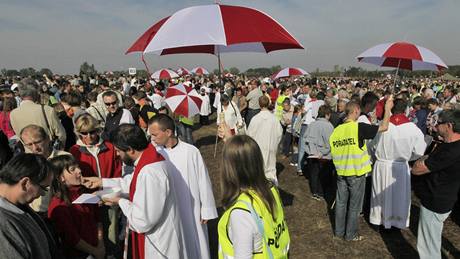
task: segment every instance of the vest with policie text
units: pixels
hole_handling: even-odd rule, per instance
[[[360,176],[370,172],[372,170],[371,163],[365,142],[362,148],[359,147],[358,134],[358,123],[354,121],[349,121],[340,125],[335,129],[330,137],[329,141],[331,149],[331,154],[338,176]]]
[[[285,221],[282,205],[279,194],[276,188],[272,186],[271,190],[275,200],[275,211],[276,219],[273,219],[272,215],[263,202],[254,191],[250,191],[247,193],[241,193],[234,205],[225,211],[218,224],[219,254],[219,259],[230,259],[234,258],[234,251],[232,242],[229,238],[228,227],[231,212],[235,209],[241,209],[249,212],[256,223],[259,232],[263,238],[263,246],[262,253],[254,253],[252,258],[259,259],[287,259],[290,241],[290,239],[287,225]]]

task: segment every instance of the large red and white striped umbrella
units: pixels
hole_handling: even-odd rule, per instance
[[[190,71],[183,67],[179,67],[181,68],[177,69],[177,74],[181,75],[179,76],[189,75],[190,73]]]
[[[202,101],[198,94],[196,90],[191,87],[185,85],[180,83],[180,84],[173,86],[169,87],[166,92],[165,101],[173,113],[179,114],[189,118],[194,115],[199,113],[201,107]]]
[[[198,75],[208,75],[209,73],[205,68],[201,67],[197,67],[193,69],[192,68],[191,72]]]
[[[260,52],[264,53],[284,49],[303,49],[299,42],[281,25],[267,14],[251,8],[216,4],[196,6],[183,9],[157,22],[151,27],[127,50],[126,54],[133,52],[153,53],[161,55],[184,53],[203,53],[216,54],[228,52]]]
[[[306,71],[300,68],[287,67],[274,74],[272,77],[274,80],[280,78],[284,77],[297,76],[310,75]]]
[[[151,77],[153,79],[159,80],[175,78],[179,77],[179,76],[175,71],[168,69],[162,69],[153,73]]]
[[[414,71],[415,70],[426,70],[439,71],[448,67],[438,56],[428,49],[416,45],[408,42],[395,42],[393,43],[386,43],[375,46],[365,51],[357,57],[358,61],[384,67],[391,67],[405,69]]]

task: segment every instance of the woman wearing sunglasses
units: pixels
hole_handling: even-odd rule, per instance
[[[102,129],[97,119],[88,114],[84,114],[75,119],[75,134],[77,137],[77,143],[69,149],[70,153],[74,156],[77,161],[84,177],[96,176],[100,178],[114,178],[121,177],[122,171],[122,163],[117,156],[113,145],[108,141],[101,138]],[[107,251],[113,251],[118,252],[119,248],[117,241],[118,218],[119,208],[113,208],[103,207],[103,223],[110,222],[106,227],[110,228],[106,233],[106,243]]]

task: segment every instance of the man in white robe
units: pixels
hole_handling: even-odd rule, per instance
[[[125,164],[135,167],[134,172],[122,178],[105,178],[89,177],[83,179],[83,184],[88,188],[92,189],[101,187],[105,188],[121,188],[122,193],[129,193],[129,199],[122,196],[106,197],[102,198],[106,205],[118,205],[126,217],[131,231],[132,250],[134,259],[181,258],[187,258],[187,254],[178,207],[174,182],[169,172],[168,164],[165,160],[146,139],[145,134],[139,126],[128,124],[123,124],[116,128],[112,134],[111,141],[114,145],[117,153]]]
[[[370,222],[375,225],[382,225],[386,228],[396,227],[402,229],[409,226],[409,216],[411,200],[411,191],[410,168],[407,161],[415,160],[424,154],[426,144],[423,134],[419,128],[407,118],[404,114],[407,104],[405,100],[397,99],[394,103],[388,131],[380,133],[374,138],[375,146],[375,154],[376,160],[373,168]]]
[[[277,185],[278,183],[276,172],[276,157],[278,146],[282,137],[282,128],[280,123],[272,112],[267,109],[270,101],[268,97],[263,96],[259,98],[259,104],[261,108],[261,111],[253,117],[247,131],[247,135],[253,138],[258,144],[263,156],[264,162],[265,176]]]
[[[179,140],[174,134],[175,125],[173,119],[167,115],[163,114],[158,114],[149,120],[149,132],[158,152],[169,162],[170,171],[176,188],[179,208],[184,230],[184,237],[186,242],[188,258],[193,258],[210,259],[210,254],[208,236],[207,221],[218,217],[210,179],[202,157],[199,150],[194,146]]]

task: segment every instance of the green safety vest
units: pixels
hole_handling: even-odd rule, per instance
[[[337,171],[337,175],[342,176],[360,176],[370,172],[372,170],[371,163],[367,150],[367,145],[364,143],[363,149],[359,148],[358,133],[358,123],[353,121],[349,121],[335,128],[329,140],[333,162]]]
[[[180,116],[179,119],[179,121],[187,125],[193,126],[194,124],[194,119],[192,118],[188,118],[184,116]]]
[[[286,98],[288,98],[289,97],[285,95],[281,95],[277,98],[276,102],[276,106],[275,115],[278,120],[281,120],[283,113],[283,103]]]
[[[219,259],[232,259],[234,256],[233,244],[229,238],[228,229],[229,220],[231,212],[235,209],[242,209],[249,212],[255,221],[259,231],[263,238],[263,248],[262,253],[254,253],[252,258],[259,259],[284,259],[288,258],[288,254],[290,239],[287,225],[285,221],[282,205],[279,194],[276,188],[272,186],[271,190],[275,200],[276,219],[274,220],[271,214],[263,202],[254,191],[240,194],[235,204],[225,211],[218,224],[219,254]]]

